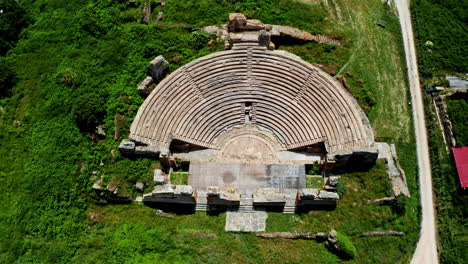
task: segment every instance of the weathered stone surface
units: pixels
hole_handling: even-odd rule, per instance
[[[226,187],[210,186],[209,188],[208,186],[207,197],[207,202],[208,204],[219,205],[235,205],[240,203],[241,198],[237,188],[233,187]]]
[[[158,194],[173,195],[175,192],[175,186],[171,184],[166,184],[164,185],[159,185],[155,186],[154,190],[151,192],[154,194]]]
[[[160,22],[163,18],[164,15],[163,12],[159,11],[161,12],[158,12],[158,15],[155,22],[156,24]]]
[[[153,179],[155,184],[158,185],[162,185],[167,183],[167,176],[159,169],[155,169],[154,172]]]
[[[340,177],[338,176],[332,176],[328,177],[327,185],[331,186],[332,187],[337,187]]]
[[[403,232],[395,231],[391,230],[389,231],[377,231],[367,232],[360,235],[361,237],[365,237],[382,236],[402,236],[406,234]]]
[[[247,21],[247,17],[244,14],[240,13],[230,13],[229,16],[229,20],[232,21],[238,20],[243,21]]]
[[[192,196],[194,194],[194,190],[193,190],[192,186],[188,185],[176,185],[174,190],[174,194],[177,195],[181,195]]]
[[[255,192],[253,196],[253,200],[254,204],[269,204],[280,203],[284,203],[286,202],[285,195],[282,193],[276,188],[258,188],[256,192]]]
[[[313,200],[318,198],[319,191],[317,189],[307,188],[303,188],[299,190],[300,199],[303,200]]]
[[[127,119],[125,116],[119,115],[115,115],[114,118],[114,139],[117,140],[119,139],[123,131],[128,129],[128,124]]]
[[[322,190],[319,194],[318,197],[320,199],[334,200],[338,200],[339,199],[339,195],[338,194],[334,192],[330,192]]]
[[[135,151],[136,143],[128,139],[123,139],[118,148],[122,153],[129,154],[133,154]]]
[[[406,177],[404,171],[401,167],[399,163],[396,151],[394,144],[389,144],[382,142],[377,142],[376,146],[378,150],[378,159],[385,159],[386,163],[387,171],[387,175],[392,185],[392,192],[393,196],[397,196],[401,194],[409,197],[410,195],[409,190],[406,183]]]
[[[103,178],[101,177],[100,179],[93,184],[92,188],[95,190],[102,190],[102,188]]]
[[[113,178],[112,178],[108,185],[107,184],[106,189],[110,192],[114,194],[117,194],[118,192],[118,185],[120,181],[120,179],[115,177]]]
[[[106,135],[106,134],[102,126],[103,125],[98,125],[96,128],[97,132],[97,136],[98,135],[102,137],[105,137]]]
[[[228,211],[226,215],[226,221],[225,230],[228,231],[254,232],[260,232],[266,230],[266,225],[267,213],[263,211],[247,212],[240,212]]]
[[[151,76],[147,76],[145,79],[138,84],[137,89],[140,93],[141,94],[146,96],[149,95],[154,88],[153,82],[153,78]]]
[[[167,72],[169,67],[169,63],[165,60],[163,56],[159,55],[161,56],[158,56],[150,62],[150,68],[152,73],[153,81],[159,81],[164,77]]]
[[[143,183],[138,181],[137,183],[136,181],[135,188],[138,192],[143,192],[144,190],[144,185]]]
[[[269,239],[275,238],[292,239],[300,239],[311,240],[309,239],[318,240],[324,240],[326,239],[328,234],[324,233],[315,233],[317,234],[306,232],[271,232],[267,233],[259,233],[255,235],[258,237]]]

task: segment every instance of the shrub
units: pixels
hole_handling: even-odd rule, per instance
[[[356,249],[351,240],[349,237],[341,233],[337,233],[337,242],[340,249],[339,256],[343,258],[344,259],[353,259],[356,257],[357,253]]]
[[[395,212],[401,215],[405,214],[406,210],[406,206],[408,202],[408,197],[404,196],[406,195],[401,195],[396,196],[394,203],[392,204],[392,208],[394,211]]]
[[[73,105],[72,114],[75,120],[78,127],[83,131],[92,131],[97,124],[101,122],[104,117],[105,113],[105,98],[99,93],[95,93],[90,91],[81,94],[76,97]]]
[[[342,181],[339,181],[337,185],[337,192],[341,199],[343,197],[346,191],[347,187],[346,183]]]
[[[206,46],[208,43],[211,37],[207,34],[201,31],[197,31],[192,34],[191,39],[192,44],[195,49],[200,49]]]

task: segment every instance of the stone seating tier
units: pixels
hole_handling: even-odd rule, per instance
[[[291,150],[324,141],[330,153],[369,147],[373,146],[373,134],[367,118],[353,97],[332,77],[320,69],[285,51],[272,51],[251,43],[238,43],[231,50],[215,53],[198,59],[182,67],[163,80],[155,89],[140,108],[135,120],[132,124],[130,138],[134,141],[152,146],[160,150],[167,150],[172,140],[177,139],[209,148],[219,149],[216,143],[218,138],[231,129],[245,124],[245,107],[250,104],[253,112],[251,123],[274,133],[285,150]]]

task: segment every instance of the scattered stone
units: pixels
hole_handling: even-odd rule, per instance
[[[138,192],[143,192],[144,190],[144,184],[142,182],[138,181],[137,183],[136,181],[135,188]]]
[[[167,72],[169,67],[169,64],[164,58],[162,55],[158,56],[150,62],[150,67],[153,79],[155,82],[162,80],[163,76],[164,77]]]
[[[157,25],[163,18],[163,12],[158,12],[158,15],[155,22]]]
[[[319,233],[313,234],[315,233],[301,232],[270,232],[268,233],[257,233],[256,236],[259,237],[267,239],[277,238],[290,239],[296,239],[315,240],[324,240],[328,237],[326,233]]]
[[[137,196],[134,201],[137,202],[143,202],[143,196]]]
[[[395,202],[395,197],[391,196],[393,197],[386,197],[373,200],[369,200],[368,203],[372,204],[387,205],[393,204],[394,200]]]
[[[102,126],[103,125],[99,125],[96,127],[97,133],[97,135],[103,137],[107,136],[106,135],[106,134]]]
[[[154,169],[154,174],[153,179],[155,184],[158,185],[162,185],[167,183],[167,178],[165,174],[160,169],[156,169],[155,171]]]
[[[213,233],[208,234],[202,233],[194,233],[190,235],[193,237],[208,238],[217,238],[217,235]]]
[[[153,79],[151,76],[147,76],[145,79],[138,84],[137,89],[138,90],[140,94],[145,96],[149,95],[154,88]]]
[[[104,179],[101,177],[100,179],[93,184],[92,188],[95,190],[102,190],[102,184]]]
[[[406,234],[403,232],[395,231],[391,230],[389,231],[377,231],[367,232],[360,235],[361,237],[365,237],[382,236],[402,236]]]
[[[120,179],[116,177],[112,178],[108,185],[107,184],[106,189],[110,192],[114,194],[118,194],[119,188],[118,190],[118,185],[120,181]]]
[[[114,127],[115,125],[114,132],[114,139],[117,140],[119,139],[122,132],[127,129],[128,125],[127,120],[125,116],[117,115],[115,115],[114,118]]]
[[[157,210],[156,213],[156,215],[160,217],[173,219],[174,217],[174,216],[163,212],[162,210]]]
[[[146,2],[143,4],[142,11],[142,12],[144,15],[142,22],[146,24],[149,24],[151,16],[152,11],[151,4],[150,2]]]

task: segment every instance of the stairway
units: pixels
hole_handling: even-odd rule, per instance
[[[255,211],[253,205],[253,198],[248,196],[244,197],[245,196],[241,196],[239,210],[237,211],[242,212],[253,212]]]

